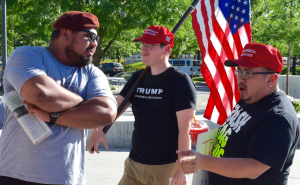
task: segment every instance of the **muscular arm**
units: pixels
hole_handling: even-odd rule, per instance
[[[116,99],[118,107],[120,105],[124,99],[124,97],[120,96],[119,94]],[[94,132],[103,132],[103,129],[105,125],[102,125],[95,130],[92,131]],[[118,117],[122,115],[122,113],[132,104],[129,102],[128,101],[120,115]],[[114,119],[109,123],[112,124],[115,119]],[[113,117],[116,118],[116,115]]]
[[[107,149],[108,147],[105,135],[103,132],[104,125],[95,129],[94,129],[89,140],[87,147],[88,150],[91,154],[95,152],[91,150],[93,147],[96,153],[99,153],[98,148],[99,143],[102,142]],[[116,99],[118,106],[121,104],[124,99],[125,98],[119,95],[118,96]],[[129,102],[128,101],[122,112],[119,116],[129,107],[131,103]]]
[[[27,102],[35,105],[41,109],[48,112],[59,112],[64,111],[73,107],[74,107],[84,100],[78,95],[64,88],[59,85],[51,78],[45,75],[40,75],[31,78],[25,82],[21,90],[21,95]]]
[[[27,102],[35,106],[29,106],[28,112],[36,113],[45,121],[50,121],[50,117],[48,112],[60,112],[60,115],[56,121],[56,124],[64,126],[82,129],[96,128],[96,127],[108,125],[112,123],[116,116],[116,104],[110,98],[106,97],[96,97],[89,100],[85,101],[78,95],[64,88],[57,84],[54,80],[49,77],[45,75],[40,75],[32,78],[26,81],[23,86],[21,90],[21,95]]]
[[[56,124],[63,126],[71,127],[75,128],[84,129],[96,128],[102,126],[110,125],[115,120],[117,112],[117,107],[115,103],[110,98],[106,97],[96,97],[81,103],[79,105],[64,112],[61,112],[60,115],[56,121]]]
[[[119,95],[118,95],[116,99],[118,106],[119,107],[122,102],[123,102],[124,98],[123,96]],[[127,108],[132,104],[128,101],[122,111],[118,117],[122,115]]]

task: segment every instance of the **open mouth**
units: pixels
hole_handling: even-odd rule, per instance
[[[245,86],[241,86],[241,84],[238,88],[239,91],[242,92],[240,91],[245,91],[246,89],[246,87]]]

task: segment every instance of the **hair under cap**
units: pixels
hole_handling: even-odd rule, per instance
[[[52,26],[53,28],[57,29],[61,28],[73,30],[84,29],[95,29],[99,27],[99,25],[98,18],[94,15],[88,12],[74,11],[70,11],[61,15],[55,22]]]

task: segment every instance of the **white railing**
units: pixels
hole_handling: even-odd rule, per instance
[[[107,77],[110,87],[111,86],[115,87],[115,90],[111,90],[114,92],[112,93],[116,93],[120,92],[126,83],[127,82],[124,78],[118,77]]]

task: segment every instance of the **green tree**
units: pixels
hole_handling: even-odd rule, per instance
[[[136,50],[136,45],[126,42],[131,42],[136,36],[140,36],[145,28],[153,24],[166,26],[172,29],[192,2],[185,0],[129,0],[69,0],[51,0],[47,1],[41,0],[16,0],[12,1],[7,1],[7,18],[9,53],[16,46],[24,44],[46,46],[49,42],[50,36],[53,29],[51,26],[58,17],[63,13],[67,11],[74,10],[91,12],[97,16],[101,25],[98,30],[98,34],[101,38],[95,54],[93,63],[97,66],[99,62],[106,54],[111,46],[121,47],[125,54],[130,54],[124,50],[131,51]],[[187,41],[183,33],[177,35],[182,35],[175,41],[178,46],[178,52],[191,49],[190,38]],[[194,34],[190,25],[186,34]],[[122,45],[116,46],[115,41]],[[177,53],[176,48],[173,53]],[[17,42],[14,42],[15,37]]]
[[[299,0],[256,0],[256,5],[258,6],[253,6],[252,19],[253,42],[257,42],[274,46],[281,52],[283,56],[287,56],[287,60],[288,62],[292,55],[300,55],[299,44],[300,14],[299,10],[300,2]],[[289,73],[287,70],[287,82],[286,92],[288,95],[288,77]],[[287,64],[287,69],[289,70],[290,61]]]

